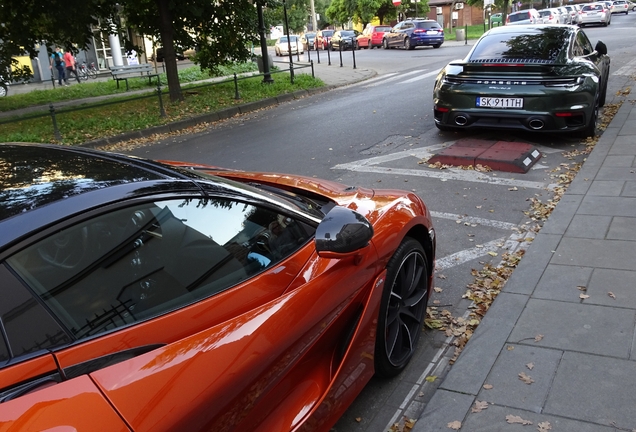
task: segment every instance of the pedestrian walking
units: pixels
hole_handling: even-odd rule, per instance
[[[71,73],[75,75],[77,82],[80,83],[80,78],[77,71],[76,66],[76,62],[74,57],[71,53],[70,51],[66,51],[63,57],[66,69],[66,74],[67,78],[71,78]]]
[[[51,72],[54,66],[58,73],[58,82],[60,86],[64,85],[68,85],[65,72],[65,65],[63,55],[61,52],[60,48],[56,46],[55,51],[50,58],[50,66]]]

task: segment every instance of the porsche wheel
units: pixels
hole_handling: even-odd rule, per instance
[[[583,138],[594,137],[596,133],[596,123],[598,118],[599,102],[599,96],[597,95],[595,106],[591,113],[591,117],[586,125],[584,129],[578,132],[578,137]]]
[[[389,47],[387,39],[384,39],[383,42],[383,47],[384,49],[388,49]]]
[[[391,377],[400,373],[409,362],[414,353],[423,328],[428,298],[428,283],[429,273],[427,267],[427,260],[424,250],[419,242],[407,236],[402,242],[387,265],[387,275],[381,302],[376,341],[375,354],[375,366],[376,374],[383,377]]]

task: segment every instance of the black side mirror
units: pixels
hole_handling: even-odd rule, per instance
[[[602,41],[598,41],[595,47],[595,50],[601,55],[607,55],[607,47]]]
[[[315,235],[315,244],[316,250],[319,256],[329,258],[347,257],[366,247],[369,243],[373,235],[373,228],[369,221],[362,215],[348,208],[338,206],[331,209],[317,227]]]

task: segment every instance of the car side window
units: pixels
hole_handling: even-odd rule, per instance
[[[69,343],[71,339],[46,310],[41,303],[37,301],[24,285],[15,277],[5,265],[0,264],[0,318],[0,365],[11,358],[29,354],[42,350]]]
[[[594,51],[590,42],[584,32],[580,31],[577,34],[576,39],[573,45],[573,55],[578,57],[588,55]]]
[[[86,337],[159,315],[221,292],[272,266],[287,257],[313,237],[313,228],[291,218],[262,207],[225,198],[213,199],[194,198],[151,202],[106,213],[62,230],[24,249],[6,261],[31,288],[76,338]]]

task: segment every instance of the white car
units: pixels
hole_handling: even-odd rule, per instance
[[[611,11],[604,2],[598,2],[584,5],[579,13],[579,18],[578,25],[581,27],[592,24],[607,26],[611,24]]]
[[[9,82],[5,82],[2,76],[0,76],[0,97],[2,97],[7,96],[8,92],[8,88]]]
[[[564,16],[558,9],[554,8],[544,9],[538,11],[538,12],[542,19],[542,24],[570,24],[564,20],[569,17]]]
[[[611,11],[612,14],[619,13],[623,13],[627,15],[629,12],[629,5],[627,1],[625,0],[616,0],[612,2]]]
[[[278,38],[276,42],[274,47],[276,56],[284,56],[288,55],[291,50],[291,54],[304,54],[304,49],[303,45],[300,41],[299,37],[295,35],[289,35],[289,41],[287,36],[282,36]]]
[[[505,25],[519,25],[534,24],[538,24],[542,23],[542,19],[536,9],[530,8],[531,9],[522,10],[510,13],[506,18],[506,22]]]

